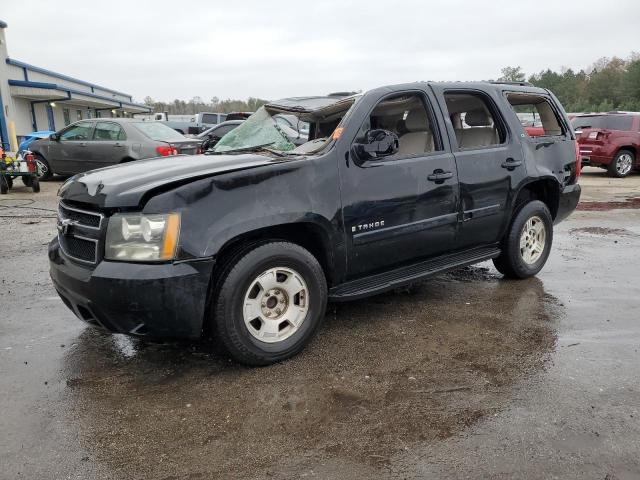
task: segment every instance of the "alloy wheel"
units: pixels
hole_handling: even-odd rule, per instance
[[[526,222],[522,230],[520,238],[520,253],[523,261],[529,265],[535,264],[540,258],[544,251],[546,243],[546,228],[542,219],[538,216],[533,216]]]
[[[617,172],[621,175],[627,175],[632,168],[633,160],[631,155],[627,153],[622,153],[624,154],[619,155],[616,162],[616,168]]]
[[[309,290],[303,277],[293,269],[286,267],[275,267],[267,270],[256,277],[251,283],[244,297],[243,312],[244,322],[250,334],[259,341],[270,343],[280,342],[290,337],[299,330],[306,317],[309,310]]]

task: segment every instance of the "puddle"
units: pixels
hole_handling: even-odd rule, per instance
[[[621,201],[599,202],[590,201],[584,202],[580,202],[577,207],[577,210],[588,211],[606,211],[616,209],[636,209],[640,208],[640,197],[634,197]]]
[[[579,234],[583,233],[595,235],[604,235],[627,236],[634,236],[636,235],[628,230],[618,228],[596,227],[583,227],[579,228],[574,228],[570,230],[570,234]]]
[[[63,376],[67,379],[65,393],[69,405],[68,428],[77,429],[80,441],[92,458],[122,478],[140,475],[156,478],[179,475],[197,478],[264,476],[265,471],[286,461],[312,456],[375,466],[385,465],[393,454],[413,444],[437,441],[455,434],[508,406],[514,385],[543,370],[556,344],[556,325],[563,308],[545,292],[539,278],[510,283],[492,275],[488,269],[474,267],[461,270],[409,289],[348,304],[331,305],[319,335],[300,356],[275,366],[250,369],[232,363],[204,344],[166,344],[152,345],[118,340],[89,328],[76,339],[77,346],[65,356]]]

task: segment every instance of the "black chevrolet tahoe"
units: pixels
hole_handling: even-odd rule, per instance
[[[204,155],[164,157],[96,170],[69,178],[60,188],[58,233],[49,246],[51,280],[65,304],[82,320],[110,331],[148,337],[215,337],[237,361],[252,365],[271,364],[300,352],[322,323],[328,301],[344,301],[377,294],[439,273],[490,259],[505,277],[523,279],[539,272],[550,255],[554,224],[566,218],[578,205],[580,168],[574,134],[562,106],[550,91],[525,84],[420,82],[378,88],[362,94],[290,98],[264,105]],[[309,131],[305,142],[293,142],[273,117],[279,114],[297,118]],[[531,117],[542,123],[544,135],[529,136],[522,120]]]

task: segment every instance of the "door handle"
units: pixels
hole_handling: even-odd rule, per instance
[[[446,172],[441,169],[436,169],[433,173],[427,176],[427,179],[436,183],[439,184],[443,183],[444,181],[453,177],[453,173],[451,172]]]
[[[517,161],[512,158],[507,158],[506,161],[501,164],[501,168],[506,168],[507,170],[512,171],[517,167],[521,166],[522,165],[522,161],[518,160]]]

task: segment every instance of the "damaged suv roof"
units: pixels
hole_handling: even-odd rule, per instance
[[[347,104],[352,103],[359,94],[355,95],[351,95],[333,94],[334,95],[322,96],[294,97],[279,100],[268,103],[264,106],[269,110],[290,111],[304,113],[319,113],[325,110],[333,110],[333,107],[342,104]]]

